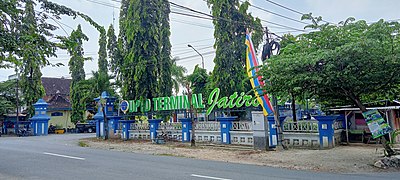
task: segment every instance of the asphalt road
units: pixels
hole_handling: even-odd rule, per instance
[[[229,180],[286,179],[350,179],[354,180],[385,179],[400,179],[400,173],[354,174],[336,174],[289,170],[269,167],[218,162],[166,156],[158,156],[102,150],[79,147],[77,139],[94,136],[94,134],[70,134],[68,135],[52,135],[44,137],[0,137],[0,179],[120,179],[155,180],[161,179],[192,180],[205,180],[209,179],[220,180]]]

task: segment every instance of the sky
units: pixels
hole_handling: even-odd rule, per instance
[[[396,0],[336,0],[332,1],[326,0],[270,0],[302,13],[312,13],[316,16],[322,16],[325,21],[337,23],[351,17],[369,22],[374,22],[380,19],[391,20],[396,20],[400,19],[400,15],[398,9],[400,2]],[[190,44],[200,52],[204,57],[205,68],[210,73],[214,66],[213,60],[215,56],[213,33],[213,25],[211,21],[174,14],[170,14],[171,35],[170,39],[172,46],[172,57],[178,57],[182,59],[176,63],[187,68],[189,74],[193,72],[195,65],[201,65],[201,57],[192,49],[187,46]],[[107,28],[112,24],[118,34],[119,9],[120,5],[119,0],[50,0],[53,2],[66,6],[83,13],[89,16],[99,24]],[[300,21],[301,15],[288,10],[268,2],[268,0],[250,0],[250,3],[258,8],[250,6],[249,11],[254,16],[264,20],[262,24],[269,27],[269,30],[280,35],[289,32],[293,34],[301,33],[301,31],[293,32],[293,29],[284,28],[264,21],[275,23],[296,29],[303,29],[305,24],[280,17],[276,14],[282,15]],[[54,34],[67,36],[78,24],[82,24],[82,29],[89,38],[89,41],[84,42],[84,51],[86,57],[92,57],[93,61],[86,61],[84,68],[88,78],[91,76],[91,72],[97,70],[98,46],[98,41],[99,33],[95,28],[80,18],[74,19],[67,16],[62,16],[62,19],[57,23],[51,20],[49,22],[60,27]],[[42,68],[43,77],[61,77],[70,78],[68,67],[69,56],[66,51],[60,50],[57,53],[58,57],[50,58],[50,62],[55,63],[62,63],[66,66],[58,67],[46,67]],[[202,0],[169,0],[172,2],[206,13],[212,13],[206,2]],[[8,76],[14,73],[14,69],[0,69],[0,81],[6,80]],[[260,8],[273,12],[273,14],[260,10]],[[178,11],[174,7],[171,11]]]

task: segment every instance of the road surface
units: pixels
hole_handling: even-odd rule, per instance
[[[380,179],[400,179],[400,173],[352,174],[335,174],[304,171],[299,171],[261,166],[237,164],[193,159],[167,156],[159,156],[103,150],[79,147],[78,142],[79,138],[91,137],[95,134],[67,134],[65,135],[53,135],[38,137],[0,137],[0,179],[120,179],[153,180],[165,179],[172,180],[239,180],[306,179],[322,179],[326,180],[333,179],[371,180]]]

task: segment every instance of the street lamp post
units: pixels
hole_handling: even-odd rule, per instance
[[[192,48],[193,50],[201,56],[202,60],[202,67],[204,70],[204,58],[203,57],[192,45],[188,44],[188,47]]]

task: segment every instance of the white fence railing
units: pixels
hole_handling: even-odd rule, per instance
[[[284,122],[283,125],[283,131],[286,132],[318,132],[318,122],[316,121],[300,121],[296,122]]]
[[[211,131],[220,131],[220,123],[218,122],[199,122],[195,124],[195,128],[196,130]]]
[[[237,121],[239,122],[233,122],[232,125],[231,130],[236,131],[251,131],[252,129],[252,122],[243,122]]]
[[[161,130],[181,130],[182,128],[182,123],[162,123],[160,124],[158,129]]]
[[[132,123],[130,127],[131,130],[149,130],[149,124],[147,123]]]
[[[334,130],[343,129],[344,128],[343,125],[342,121],[334,121],[333,125],[334,129]]]

